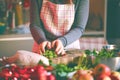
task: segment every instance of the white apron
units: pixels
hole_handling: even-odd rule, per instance
[[[40,17],[43,23],[46,30],[50,33],[57,36],[61,36],[65,34],[70,30],[74,20],[75,12],[74,8],[74,4],[57,4],[53,3],[48,0],[43,0],[42,8],[40,13]],[[66,49],[74,48],[76,49],[80,49],[80,47],[79,40],[77,40],[75,41],[69,45],[64,48]],[[34,45],[33,50],[35,53],[37,49],[38,50],[37,46],[38,48],[38,46],[35,42]]]

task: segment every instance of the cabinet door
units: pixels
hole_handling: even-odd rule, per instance
[[[107,3],[107,34],[106,35],[107,39],[111,39],[120,38],[120,33],[119,35],[120,31],[120,0],[108,0]]]
[[[90,9],[88,21],[86,28],[86,33],[88,33],[88,35],[92,33],[95,33],[92,35],[96,35],[97,33],[104,34],[105,23],[104,25],[105,21],[105,11],[106,3],[105,2],[107,1],[103,0],[90,0]]]
[[[119,49],[120,47],[120,0],[108,0],[107,3],[107,24],[106,33],[107,31],[106,36],[107,40],[109,44],[113,44],[117,46]]]

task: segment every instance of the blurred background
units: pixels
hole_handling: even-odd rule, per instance
[[[3,56],[8,56],[13,55],[16,51],[21,49],[31,51],[32,49],[33,42],[34,42],[30,32],[29,29],[29,23],[30,17],[29,13],[30,1],[28,0],[0,0],[0,57]],[[92,49],[96,47],[97,46],[98,48],[103,46],[105,44],[103,43],[114,44],[120,47],[120,37],[119,33],[120,27],[120,0],[90,0],[90,10],[88,22],[84,34],[80,40],[81,42],[81,48],[84,49]],[[89,37],[89,41],[87,41],[88,39]],[[86,46],[87,43],[87,48]],[[101,45],[98,45],[99,44]]]
[[[0,0],[0,56],[9,56],[14,54],[18,50],[22,50],[20,49],[31,51],[32,49],[33,40],[30,33],[29,26],[29,21],[30,17],[29,13],[30,1],[28,0]]]

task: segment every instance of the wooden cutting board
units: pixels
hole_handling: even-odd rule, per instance
[[[85,52],[78,49],[72,49],[74,50],[70,50],[66,51],[66,55],[52,59],[52,62],[56,64],[61,64],[59,63],[67,64],[74,61],[74,59],[75,59],[83,55],[84,53]]]

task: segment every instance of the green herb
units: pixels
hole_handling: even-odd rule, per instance
[[[86,53],[88,57],[90,55],[91,57],[91,55],[96,57],[103,58],[109,58],[117,56],[115,55],[115,51],[113,50],[107,50],[103,48],[104,49],[102,49],[99,51],[98,51],[94,49],[93,51],[89,50],[85,50],[85,55]]]
[[[96,65],[100,62],[101,59],[105,59],[109,58],[116,57],[116,53],[115,50],[108,50],[103,48],[99,51],[98,51],[94,49],[93,51],[89,50],[85,50],[85,54],[87,54],[87,58],[89,56],[94,56],[95,58],[94,59],[94,63],[92,63],[94,67]]]
[[[57,79],[62,80],[67,80],[67,76],[69,72],[73,72],[74,70],[74,68],[67,66],[69,65],[63,64],[58,64],[54,65],[54,70],[51,72],[56,75]]]
[[[55,50],[46,50],[44,54],[42,55],[50,59],[57,57],[57,54],[53,51]]]
[[[116,51],[112,50],[101,49],[98,54],[97,57],[102,58],[108,58],[115,57],[115,52]]]
[[[96,56],[98,52],[94,49],[93,51],[89,50],[85,50],[85,55],[86,53],[88,57],[90,55],[91,57],[91,55]]]
[[[87,70],[91,68],[92,67],[92,63],[90,59],[89,60],[88,56],[84,57],[85,56],[81,56],[78,58],[78,62],[77,66],[74,67],[76,71],[77,70],[82,69],[83,70]]]

